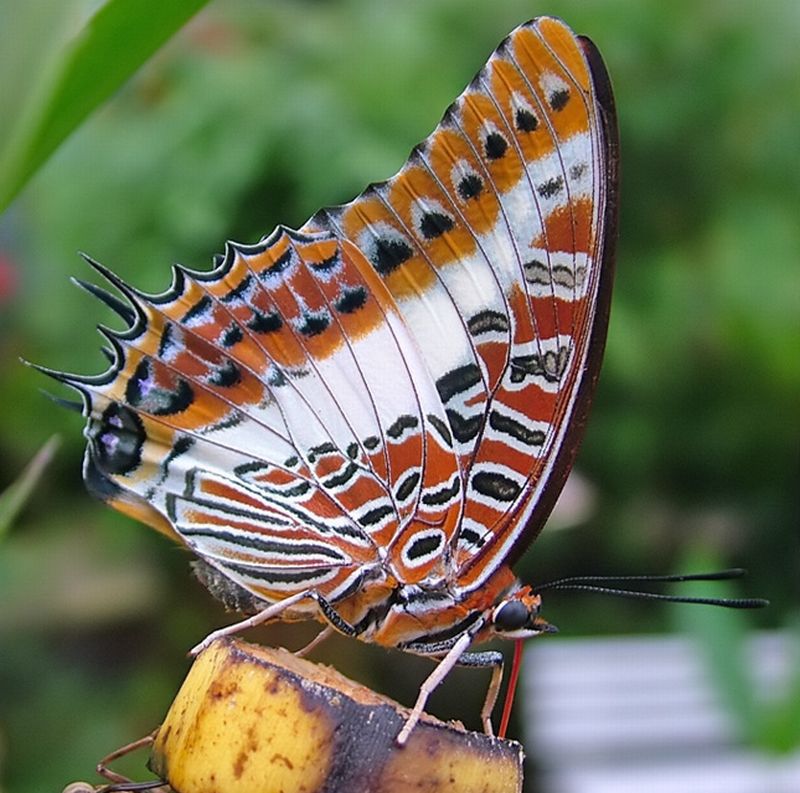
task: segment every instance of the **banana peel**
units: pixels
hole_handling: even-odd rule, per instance
[[[412,790],[427,793],[518,793],[522,788],[522,749],[519,744],[464,730],[460,725],[443,723],[425,714],[403,747],[395,743],[409,710],[353,682],[332,669],[312,663],[287,652],[225,639],[213,643],[197,658],[160,728],[156,731],[150,762],[151,769],[177,793],[310,793],[323,790],[328,793],[405,793]]]

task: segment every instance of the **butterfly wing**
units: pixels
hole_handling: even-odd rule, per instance
[[[229,579],[271,602],[311,587],[335,601],[361,589],[366,581],[479,585],[543,520],[566,473],[564,436],[577,434],[596,372],[607,310],[614,162],[610,93],[576,37],[561,22],[541,18],[514,31],[397,175],[347,205],[319,212],[298,233],[281,227],[255,246],[229,245],[213,270],[203,274],[175,267],[172,287],[161,295],[142,295],[96,264],[127,301],[90,287],[130,323],[123,333],[101,328],[110,345],[111,368],[100,377],[59,376],[83,393],[88,443],[84,472],[90,489],[112,505],[179,539]]]
[[[612,96],[607,76],[596,49],[556,19],[542,18],[515,29],[394,179],[371,187],[350,204],[318,213],[304,228],[328,231],[358,244],[385,283],[417,345],[444,407],[458,457],[463,505],[459,531],[454,543],[455,579],[464,590],[477,587],[499,566],[520,554],[542,526],[564,482],[577,447],[600,363],[609,308],[615,232],[617,147]]]
[[[364,581],[385,578],[384,551],[411,515],[423,514],[442,531],[455,535],[460,504],[451,485],[459,480],[444,413],[433,383],[413,375],[425,368],[389,293],[356,247],[325,232],[309,235],[280,228],[256,246],[229,245],[214,271],[201,275],[176,267],[172,287],[159,297],[141,294],[95,264],[127,299],[126,305],[96,287],[91,288],[130,322],[124,333],[100,328],[109,341],[112,365],[99,377],[60,376],[84,394],[88,442],[84,473],[90,489],[111,505],[174,536],[229,579],[270,602],[312,587],[335,601],[357,590]],[[407,579],[424,576],[439,558],[412,554]],[[431,460],[436,482],[425,477],[420,460]]]

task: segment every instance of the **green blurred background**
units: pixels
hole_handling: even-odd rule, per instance
[[[46,793],[91,773],[101,755],[155,727],[187,670],[186,649],[228,619],[189,574],[187,556],[164,540],[90,500],[80,481],[81,421],[38,393],[54,386],[18,362],[21,357],[69,371],[97,372],[105,368],[94,324],[114,319],[69,283],[69,276],[91,277],[75,251],[85,251],[143,290],[166,288],[172,261],[203,269],[226,238],[252,243],[279,223],[297,226],[321,206],[349,200],[369,182],[391,176],[511,28],[537,14],[555,14],[595,41],[604,55],[615,86],[621,128],[623,189],[617,280],[604,370],[578,468],[590,485],[590,507],[580,522],[547,530],[517,569],[527,581],[594,573],[665,573],[697,567],[745,566],[751,575],[726,592],[769,597],[771,609],[736,616],[735,635],[759,628],[797,630],[800,581],[798,489],[800,434],[800,7],[796,0],[649,0],[492,0],[333,0],[312,2],[216,1],[206,7],[63,145],[0,219],[0,490],[11,484],[50,435],[60,433],[61,446],[26,507],[0,541],[0,789],[9,793]],[[57,51],[98,3],[75,0],[28,3],[0,0],[0,128],[18,109]],[[669,631],[680,628],[681,617],[655,604],[553,593],[545,614],[568,635]],[[429,663],[345,640],[331,640],[317,655],[410,704]],[[476,725],[485,674],[465,669],[433,697],[432,712]],[[313,634],[308,626],[268,628],[253,637],[297,647]],[[708,609],[700,618],[700,634],[719,614]],[[142,777],[140,757],[127,770]]]

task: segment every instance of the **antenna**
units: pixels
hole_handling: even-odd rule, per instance
[[[768,600],[757,598],[713,598],[671,595],[605,586],[605,584],[656,583],[671,583],[693,581],[705,581],[728,580],[743,577],[747,572],[741,568],[733,568],[710,573],[665,575],[603,576],[577,576],[558,579],[544,584],[534,589],[538,593],[548,590],[566,590],[592,592],[600,594],[617,596],[631,599],[652,600],[679,603],[690,603],[738,609],[748,609],[761,608],[770,604]]]

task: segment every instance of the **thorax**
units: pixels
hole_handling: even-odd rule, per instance
[[[478,589],[468,592],[461,591],[456,584],[445,582],[430,586],[416,584],[398,583],[386,592],[383,581],[383,597],[373,601],[369,586],[359,593],[341,604],[341,613],[346,619],[348,613],[359,618],[353,622],[358,631],[358,638],[364,641],[402,649],[413,642],[416,646],[439,642],[462,633],[516,584],[516,579],[509,567],[502,567]]]

